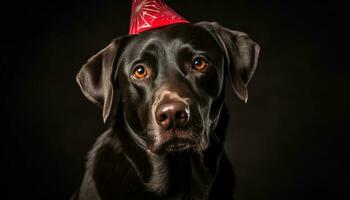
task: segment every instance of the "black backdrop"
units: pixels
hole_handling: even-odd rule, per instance
[[[169,0],[165,1],[185,17],[194,22],[205,20],[219,22],[228,27],[248,33],[262,47],[259,65],[249,87],[250,97],[248,104],[241,103],[232,93],[231,88],[226,87],[228,95],[226,99],[231,117],[229,129],[233,132],[228,137],[226,148],[235,169],[237,179],[236,200],[313,199],[337,199],[349,192],[349,174],[344,162],[349,158],[349,105],[349,67],[345,61],[348,53],[346,29],[348,12],[344,4],[334,1],[321,3],[297,0],[230,0],[187,1]],[[108,44],[112,38],[127,33],[130,13],[130,0],[93,0],[75,1],[61,0],[57,1],[17,1],[1,7],[1,75],[1,117],[1,179],[2,199],[19,199],[24,197],[38,199],[66,199],[78,186],[83,175],[85,156],[98,135],[104,130],[100,110],[83,97],[75,81],[75,76],[82,64],[92,55]]]

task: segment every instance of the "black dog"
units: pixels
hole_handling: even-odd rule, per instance
[[[224,83],[227,74],[238,97],[244,101],[248,99],[247,85],[256,68],[260,47],[244,33],[230,30],[215,23],[202,22],[195,24],[175,24],[134,35],[128,35],[114,39],[110,45],[88,60],[77,76],[77,80],[84,94],[89,100],[102,107],[104,121],[110,124],[110,129],[100,136],[89,154],[84,179],[76,198],[83,200],[92,199],[201,199],[232,199],[233,172],[223,150],[224,130],[218,123],[224,102]]]

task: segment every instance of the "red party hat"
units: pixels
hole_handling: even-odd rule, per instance
[[[179,23],[190,23],[178,14],[163,2],[163,0],[132,0],[132,7],[129,34],[137,34],[144,31],[155,28],[172,24]]]

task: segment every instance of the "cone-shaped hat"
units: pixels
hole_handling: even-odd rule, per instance
[[[172,24],[179,23],[190,23],[178,14],[163,2],[163,0],[132,0],[132,5],[130,25],[129,34],[137,34],[144,31],[155,28]]]

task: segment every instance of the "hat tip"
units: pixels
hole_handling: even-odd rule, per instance
[[[129,34],[137,34],[147,30],[164,26],[172,24],[181,23],[190,23],[190,22],[178,14],[163,2],[163,0],[133,0],[132,3],[131,19],[130,22]]]

